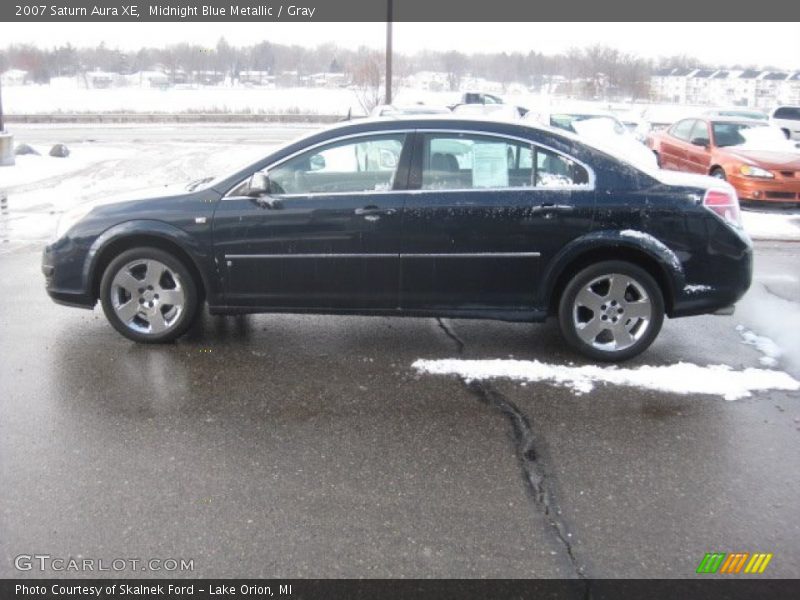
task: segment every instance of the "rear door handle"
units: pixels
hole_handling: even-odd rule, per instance
[[[558,213],[566,213],[574,211],[574,206],[568,205],[561,205],[553,203],[543,203],[543,204],[533,207],[532,211],[539,214],[550,215]]]
[[[370,205],[362,208],[357,208],[353,211],[355,215],[364,216],[392,215],[398,211],[394,208],[380,208],[374,205]]]

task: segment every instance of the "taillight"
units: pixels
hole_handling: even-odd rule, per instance
[[[703,205],[727,222],[736,227],[741,227],[740,209],[738,199],[735,192],[722,189],[710,189],[706,191],[703,201]]]

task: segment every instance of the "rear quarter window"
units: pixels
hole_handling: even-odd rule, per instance
[[[780,119],[793,120],[800,120],[800,107],[781,107],[776,110],[774,114],[774,118]]]

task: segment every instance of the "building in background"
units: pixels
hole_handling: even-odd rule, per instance
[[[682,104],[713,105],[729,105],[765,109],[769,109],[779,104],[800,104],[800,72],[786,72],[750,69],[736,70],[685,69],[676,68],[659,70],[651,77],[651,98],[655,101]]]

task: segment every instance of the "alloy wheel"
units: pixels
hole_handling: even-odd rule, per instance
[[[133,331],[143,334],[160,334],[170,329],[178,322],[186,304],[186,293],[179,275],[172,269],[158,260],[150,259],[142,259],[129,262],[116,272],[110,287],[111,304],[116,315],[125,326]]]
[[[573,303],[572,315],[575,332],[583,342],[599,350],[612,351],[624,350],[632,346],[645,335],[653,318],[653,305],[643,285],[631,276],[618,273],[611,273],[594,278],[578,292]]]

